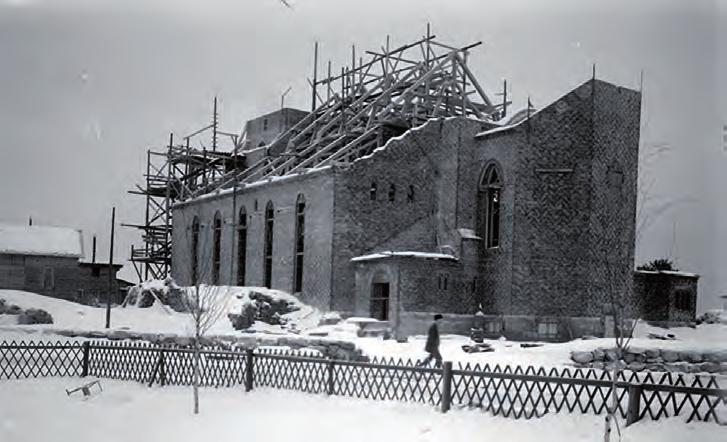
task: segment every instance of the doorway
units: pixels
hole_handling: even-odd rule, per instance
[[[389,295],[390,291],[389,287],[389,283],[373,283],[372,287],[371,302],[371,317],[378,320],[384,321],[388,321],[389,305]]]

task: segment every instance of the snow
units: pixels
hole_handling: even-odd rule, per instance
[[[0,330],[1,335],[11,334],[7,326],[14,326],[15,335],[28,331],[36,332],[46,330],[73,330],[100,331],[105,329],[105,308],[89,306],[28,292],[13,290],[0,290],[0,298],[23,309],[32,308],[40,308],[50,313],[55,322],[51,325],[15,326],[15,316],[0,315],[0,326],[6,326],[4,332]],[[132,306],[123,307],[117,306],[111,309],[112,329],[130,331],[141,333],[165,333],[189,336],[193,334],[193,325],[189,314],[176,312],[156,302],[151,307],[143,308]],[[220,292],[228,313],[238,313],[244,303],[251,302],[249,295],[254,291],[293,303],[300,309],[282,316],[296,324],[298,329],[303,330],[317,326],[322,314],[319,310],[304,304],[294,296],[284,292],[260,287],[230,287],[222,286]],[[234,330],[225,313],[208,331],[208,335],[242,335],[242,332]],[[248,331],[281,334],[287,333],[283,328],[257,321]],[[161,280],[142,282],[142,286],[166,291],[167,287]]]
[[[72,228],[60,227],[0,224],[0,253],[29,255],[79,257],[83,256],[82,237],[81,232]]]
[[[192,389],[180,387],[147,387],[138,383],[101,379],[103,391],[85,400],[75,395],[68,398],[64,389],[81,385],[91,379],[63,378],[26,381],[0,381],[0,397],[13,399],[0,401],[0,440],[5,442],[68,441],[88,442],[221,441],[246,440],[276,442],[283,441],[354,442],[375,440],[380,442],[395,441],[504,440],[511,442],[587,441],[602,440],[603,416],[584,414],[552,414],[540,419],[522,420],[492,416],[477,410],[453,410],[445,414],[428,405],[309,394],[285,390],[257,389],[247,393],[242,388],[202,389],[200,393],[200,415],[192,415]],[[622,430],[623,442],[657,442],[696,440],[703,442],[724,441],[724,429],[713,423],[686,423],[682,417],[656,421],[644,420]]]
[[[257,287],[228,287],[228,312],[237,312],[249,299],[250,292],[255,291],[292,302],[299,306],[300,310],[284,315],[301,333],[296,335],[281,326],[257,322],[247,331],[235,331],[226,317],[221,318],[207,334],[242,337],[278,335],[287,337],[316,335],[317,340],[322,333],[325,339],[347,340],[354,343],[369,356],[378,356],[420,359],[424,357],[425,328],[421,335],[413,336],[405,343],[373,337],[357,337],[362,321],[372,321],[371,318],[350,318],[338,324],[317,326],[324,313],[303,303],[294,296],[284,292]],[[485,340],[496,350],[488,353],[466,353],[460,349],[462,345],[471,344],[470,337],[444,334],[442,338],[441,351],[446,360],[465,363],[481,363],[552,367],[572,367],[570,356],[571,351],[585,351],[603,347],[611,348],[616,345],[613,338],[581,339],[563,343],[543,343],[541,347],[523,348],[516,342],[505,340]],[[15,325],[15,316],[0,315],[0,340],[40,339],[45,340],[65,340],[65,337],[51,334],[53,330],[71,330],[103,331],[105,322],[105,309],[87,306],[22,291],[0,290],[0,298],[24,308],[40,308],[50,312],[54,319],[53,325]],[[681,327],[666,329],[653,327],[642,322],[637,325],[631,347],[706,351],[727,348],[727,322],[719,324],[701,324],[695,328]],[[155,305],[148,308],[112,307],[112,328],[141,333],[162,333],[188,336],[192,334],[192,324],[188,315]],[[676,340],[658,340],[646,338],[649,333],[665,334],[670,333],[676,335]]]
[[[660,270],[656,271],[646,270],[636,270],[637,273],[652,274],[660,274],[658,273],[677,276],[697,278],[700,276],[694,273],[678,271],[674,271]]]
[[[472,229],[464,228],[461,228],[457,229],[457,230],[462,239],[472,239],[479,240],[483,239]]]
[[[400,251],[396,252],[392,251],[385,251],[372,254],[355,257],[350,260],[353,262],[358,262],[393,257],[405,257],[427,259],[456,260],[458,259],[454,256],[449,254],[407,251]]]

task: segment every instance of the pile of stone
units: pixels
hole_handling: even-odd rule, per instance
[[[298,336],[246,336],[210,335],[201,338],[200,344],[205,347],[212,347],[227,350],[240,350],[261,347],[283,347],[293,350],[311,350],[317,352],[322,357],[340,360],[357,361],[369,361],[368,357],[352,342],[347,341]],[[48,332],[67,337],[97,339],[140,341],[145,341],[152,344],[180,347],[192,347],[194,342],[192,337],[163,333],[140,333],[122,330],[96,331],[70,330],[49,330]]]
[[[300,310],[300,306],[294,302],[286,299],[259,292],[251,291],[248,296],[250,302],[243,303],[239,313],[229,313],[228,317],[234,329],[239,330],[243,330],[252,326],[255,321],[259,321],[274,325],[286,325],[288,322],[284,315]]]
[[[493,352],[494,348],[488,343],[476,343],[473,345],[468,345],[466,344],[461,347],[464,352],[469,353]]]
[[[630,348],[619,359],[616,348],[600,348],[590,351],[575,351],[571,353],[571,359],[578,367],[602,369],[611,369],[618,359],[625,368],[632,371],[675,372],[688,373],[716,373],[727,374],[727,349],[721,350],[700,351],[696,350],[679,350],[650,348],[646,349]]]
[[[177,285],[172,278],[168,278],[164,281],[156,280],[149,281],[130,287],[122,306],[134,306],[140,308],[148,308],[158,302],[168,307],[177,312],[186,312],[187,308],[184,300],[186,295],[185,290]]]
[[[16,305],[6,302],[5,299],[0,299],[0,315],[4,314],[17,316],[17,324],[23,325],[42,324],[53,324],[53,319],[51,314],[42,309],[36,309],[32,308],[28,309],[23,309]]]

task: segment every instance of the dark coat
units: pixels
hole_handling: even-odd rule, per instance
[[[440,338],[439,333],[438,326],[435,321],[428,330],[428,334],[425,349],[426,352],[431,353],[438,351],[440,343]]]

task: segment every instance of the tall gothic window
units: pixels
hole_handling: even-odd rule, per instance
[[[274,207],[272,202],[268,201],[265,211],[265,232],[264,255],[264,286],[271,289],[272,277],[273,244],[274,213]]]
[[[247,231],[247,217],[245,208],[243,207],[239,210],[238,225],[237,227],[238,231],[237,258],[238,263],[237,276],[237,280],[236,282],[238,286],[245,286],[246,266]]]
[[[213,268],[212,281],[213,285],[219,285],[220,281],[221,252],[222,221],[221,213],[219,211],[215,213],[213,224],[213,254],[212,261]]]
[[[502,185],[501,177],[495,164],[490,164],[487,168],[483,177],[480,188],[480,192],[481,210],[483,210],[484,221],[481,225],[482,235],[485,240],[485,244],[487,248],[495,248],[500,246],[500,208]]]
[[[293,292],[302,292],[304,256],[305,219],[305,199],[302,194],[298,196],[296,204],[296,221],[295,242],[294,265],[294,285]]]
[[[196,215],[193,219],[191,230],[192,230],[191,249],[191,267],[192,285],[197,285],[199,278],[199,234],[200,228],[199,219]]]

